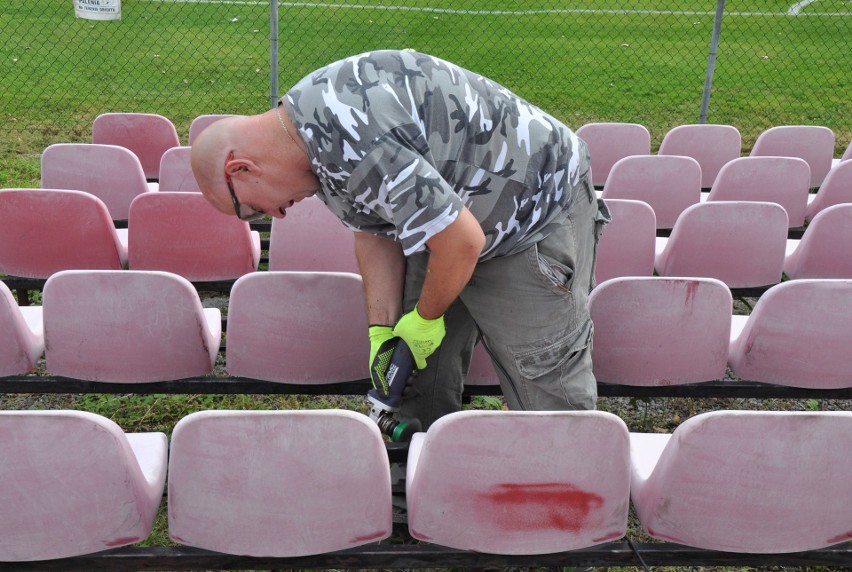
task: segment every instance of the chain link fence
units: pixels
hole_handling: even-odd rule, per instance
[[[354,53],[381,48],[411,48],[433,54],[494,78],[576,128],[590,121],[640,122],[650,129],[655,149],[667,130],[678,124],[699,122],[717,4],[716,0],[547,0],[535,3],[528,0],[333,0],[271,3],[265,0],[122,0],[122,20],[102,22],[75,18],[72,0],[18,0],[6,3],[0,16],[0,128],[4,141],[3,154],[33,152],[54,141],[88,141],[94,116],[107,111],[159,112],[173,120],[185,142],[191,118],[204,113],[257,113],[269,107],[275,96],[317,67]],[[765,127],[784,124],[820,124],[835,130],[838,156],[849,142],[852,111],[852,3],[844,0],[803,1],[743,0],[725,5],[706,121],[736,125],[742,132],[745,151]]]

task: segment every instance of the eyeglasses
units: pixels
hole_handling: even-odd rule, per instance
[[[265,213],[253,209],[240,203],[235,193],[230,176],[226,171],[225,176],[226,184],[230,194],[236,216],[241,220],[247,222],[252,222],[262,219],[265,215]],[[228,160],[233,159],[233,152],[229,155]]]

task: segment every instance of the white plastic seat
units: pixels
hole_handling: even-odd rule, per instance
[[[803,159],[808,163],[810,170],[810,182],[809,187],[819,187],[831,167],[835,144],[835,137],[833,132],[830,128],[823,126],[801,125],[783,125],[769,128],[760,133],[751,151],[750,156],[773,156],[796,157]]]
[[[803,234],[801,239],[788,239],[783,272],[791,279],[808,278],[852,278],[852,203],[834,205],[823,210],[815,216]]]
[[[369,379],[369,342],[367,334],[369,326],[363,295],[363,284],[360,275],[347,273],[297,272],[268,271],[248,274],[237,280],[231,290],[226,338],[228,372],[232,375],[285,383],[323,384]]]
[[[95,414],[78,411],[0,411],[0,508],[0,562],[40,561],[90,554],[143,541],[149,536],[162,498],[166,474],[168,445],[164,433],[125,433],[114,422]]]
[[[661,276],[680,277],[707,277],[719,279],[730,288],[754,288],[772,285],[781,281],[788,225],[786,211],[779,204],[764,202],[717,201],[697,204],[686,209],[675,224],[670,237],[656,237],[655,271]]]
[[[163,153],[160,164],[159,187],[159,192],[202,192],[193,174],[190,161],[191,147],[182,146],[170,148]]]
[[[11,292],[4,282],[0,282],[0,377],[10,375],[23,374],[31,371],[44,351],[44,341],[41,306],[19,306]]]
[[[167,149],[179,146],[180,142],[175,126],[168,118],[158,114],[146,113],[105,113],[96,117],[92,125],[92,143],[99,144],[116,145],[129,149],[139,158],[146,177],[155,180],[159,178],[160,162],[163,154]]]
[[[724,164],[741,156],[742,150],[742,144],[740,132],[737,128],[731,125],[709,124],[691,124],[676,126],[665,134],[659,148],[658,155],[679,155],[692,157],[700,164],[701,172],[701,188],[711,188],[719,171]]]
[[[139,160],[133,152],[124,147],[113,145],[77,143],[52,144],[44,150],[41,160],[41,187],[47,189],[65,189],[83,191],[94,195],[104,202],[113,220],[127,220],[130,202],[137,196],[148,193],[156,189],[156,185],[151,186],[146,181],[145,173]]]
[[[656,228],[663,229],[672,228],[680,213],[688,207],[699,202],[701,193],[701,169],[697,161],[691,157],[681,156],[639,155],[622,158],[613,166],[601,196],[605,199],[626,199],[643,201],[651,206],[656,218]]]
[[[514,411],[470,411],[449,414],[439,419],[424,433],[415,433],[410,446],[407,466],[406,487],[409,531],[414,538],[454,548],[496,554],[541,554],[584,548],[622,537],[626,532],[629,490],[628,430],[620,418],[602,411],[526,412]]]
[[[816,194],[808,194],[808,203],[805,218],[807,222],[811,222],[817,214],[824,209],[837,204],[852,203],[852,161],[847,160],[837,164],[831,169]]]
[[[177,275],[163,272],[126,270],[122,271],[64,271],[55,274],[46,282],[43,293],[43,312],[47,370],[50,374],[94,381],[136,383],[172,380],[205,375],[211,372],[219,349],[221,330],[221,312],[214,308],[203,309],[198,294],[190,282]]]
[[[849,357],[852,346],[852,280],[833,280],[804,279],[785,282],[773,287],[761,296],[750,315],[733,317],[728,361],[734,375],[746,380],[796,387],[827,389],[852,387],[852,370]]]
[[[269,270],[278,271],[303,271],[360,272],[354,250],[354,234],[338,220],[318,197],[308,197],[287,210],[287,217],[273,219],[269,247]]]
[[[653,274],[654,266],[656,227],[655,211],[644,201],[621,199],[605,199],[612,217],[612,221],[605,226],[597,248],[595,272],[595,279],[598,284],[613,278],[623,276],[649,276]]]
[[[852,448],[852,412],[713,411],[692,417],[678,426],[672,434],[631,433],[631,496],[643,530],[655,538],[704,549],[748,553],[789,553],[822,548],[848,540],[852,515],[849,500],[852,496],[852,456],[844,453]]]
[[[726,285],[719,280],[707,278],[691,278],[638,277],[614,279],[603,283],[593,290],[589,299],[589,310],[595,329],[592,359],[597,381],[622,385],[662,386],[701,382],[720,379],[725,376],[731,326],[732,296]]]
[[[248,223],[214,209],[201,193],[151,193],[136,198],[130,208],[128,247],[129,268],[133,270],[159,270],[178,274],[192,281],[232,280],[258,269],[261,251],[259,231],[252,231]]]
[[[650,155],[650,134],[645,126],[633,123],[604,122],[602,123],[588,123],[576,130],[576,135],[586,142],[591,157],[592,179],[593,185],[597,187],[604,186],[613,165],[622,158],[633,155]]]
[[[0,194],[0,273],[29,278],[47,278],[57,271],[69,269],[121,269],[127,267],[127,229],[116,229],[104,203],[92,194],[80,191],[48,189],[1,189]]]
[[[809,167],[803,159],[792,157],[751,156],[735,159],[725,164],[720,171],[705,201],[761,201],[778,203],[787,211],[789,227],[796,228],[803,226],[807,207],[809,187]]]
[[[182,544],[234,555],[285,557],[319,554],[376,542],[389,536],[392,530],[390,467],[380,430],[366,415],[344,410],[305,410],[301,411],[204,411],[188,415],[178,422],[172,434],[168,489],[169,532],[172,539]]]

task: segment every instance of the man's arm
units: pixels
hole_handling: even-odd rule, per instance
[[[363,232],[355,232],[355,253],[364,284],[369,323],[393,326],[401,316],[404,278],[405,274],[405,260],[401,244],[391,240]]]

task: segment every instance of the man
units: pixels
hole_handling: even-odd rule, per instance
[[[403,405],[401,416],[419,418],[425,428],[442,415],[460,409],[464,375],[479,335],[496,367],[507,404],[513,409],[537,410],[594,409],[597,397],[590,359],[592,327],[587,308],[588,293],[593,284],[595,248],[600,231],[610,217],[591,186],[586,146],[565,125],[491,80],[434,57],[406,50],[373,52],[354,56],[315,71],[292,88],[274,109],[260,115],[220,120],[206,129],[192,147],[192,167],[201,189],[216,209],[249,221],[264,215],[285,217],[289,208],[302,199],[316,194],[343,223],[355,231],[355,250],[363,278],[370,324],[371,365],[380,346],[396,335],[408,342],[420,372]]]

